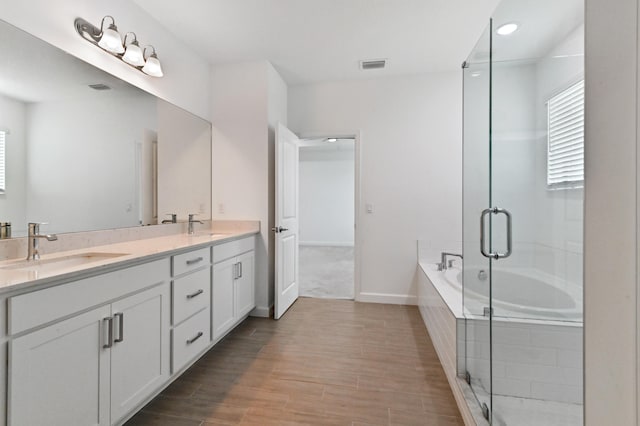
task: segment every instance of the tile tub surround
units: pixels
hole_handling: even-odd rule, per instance
[[[98,231],[89,233],[61,234],[58,238],[65,250],[42,255],[41,261],[89,253],[122,253],[122,256],[101,259],[95,262],[62,268],[46,272],[27,271],[16,269],[1,269],[22,260],[22,255],[17,259],[1,261],[0,266],[0,292],[18,290],[24,286],[47,285],[54,282],[81,278],[85,276],[104,273],[112,269],[122,268],[198,247],[204,247],[216,242],[223,242],[258,233],[260,229],[260,223],[254,220],[232,225],[227,222],[221,227],[214,221],[210,226],[200,225],[193,235],[186,235],[186,224],[180,223],[166,227],[174,232],[168,235],[148,237],[148,232],[166,232],[162,229],[147,231],[152,228],[165,228],[166,226],[130,228],[120,230]],[[87,236],[78,234],[97,234]],[[231,232],[230,227],[236,230]]]
[[[493,387],[494,395],[531,400],[547,401],[563,407],[568,412],[581,412],[579,407],[582,402],[582,325],[578,323],[563,323],[556,321],[535,321],[504,319],[493,322]],[[465,370],[471,374],[473,382],[482,389],[489,389],[489,365],[488,322],[486,318],[463,314],[461,310],[461,294],[445,283],[441,283],[440,274],[432,262],[421,262],[420,267],[426,278],[420,286],[427,290],[418,290],[425,294],[436,293],[420,300],[421,311],[429,307],[429,315],[422,315],[438,328],[443,329],[442,320],[438,321],[434,312],[447,312],[456,317],[456,330],[450,325],[442,331],[432,332],[447,334],[446,342],[451,353],[450,339],[456,338],[456,355],[448,355],[450,368],[444,371],[453,371],[451,358],[457,361],[457,374],[464,374]],[[448,308],[435,310],[433,306],[438,299]],[[520,402],[524,406],[531,405]]]

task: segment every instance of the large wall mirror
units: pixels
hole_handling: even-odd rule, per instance
[[[4,147],[0,147],[0,222],[11,222],[13,237],[25,235],[28,222],[49,222],[46,231],[61,233],[159,224],[172,212],[182,219],[189,213],[197,213],[201,219],[211,219],[211,127],[210,123],[129,84],[19,29],[0,20],[0,145],[4,137]],[[4,151],[4,168],[1,164]]]

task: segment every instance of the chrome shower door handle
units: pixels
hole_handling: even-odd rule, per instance
[[[483,256],[497,260],[500,259],[509,257],[512,253],[512,215],[508,210],[497,207],[489,208],[482,211],[480,221],[480,238],[481,252]],[[507,234],[507,249],[506,253],[492,252],[487,253],[485,249],[485,217],[489,214],[503,214],[506,216]]]

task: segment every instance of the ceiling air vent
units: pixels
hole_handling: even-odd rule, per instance
[[[98,84],[90,84],[89,87],[95,90],[101,91],[108,90],[112,90],[110,89],[112,88],[105,84],[100,83]]]
[[[375,60],[366,60],[360,61],[360,66],[362,70],[381,69],[385,68],[387,60],[385,59],[377,59]]]

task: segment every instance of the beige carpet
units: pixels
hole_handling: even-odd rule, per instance
[[[345,299],[354,299],[354,260],[353,247],[304,246],[299,246],[299,280],[300,296],[320,298]]]

